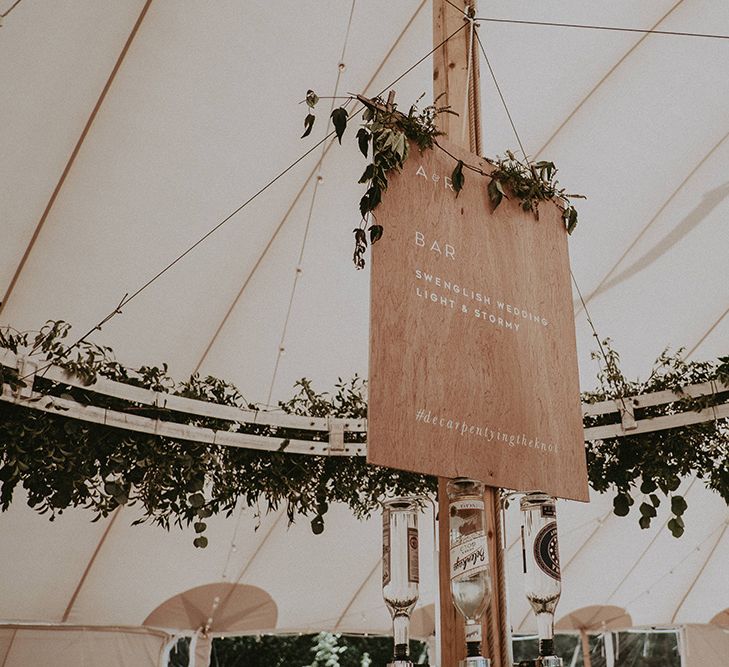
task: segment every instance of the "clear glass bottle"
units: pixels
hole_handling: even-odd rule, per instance
[[[463,477],[448,481],[447,490],[449,501],[450,555],[450,578],[452,599],[456,607],[466,620],[466,632],[467,655],[471,657],[481,656],[481,619],[491,595],[491,586],[488,551],[486,536],[483,491],[483,483]]]
[[[554,656],[554,613],[561,594],[561,578],[558,543],[555,498],[540,492],[533,492],[525,495],[520,502],[522,517],[521,533],[526,596],[536,616],[539,641],[539,656]]]
[[[417,518],[419,511],[418,498],[399,497],[383,502],[383,532],[382,583],[383,597],[392,617],[394,641],[394,661],[409,661],[409,636],[410,616],[419,597],[419,559]]]

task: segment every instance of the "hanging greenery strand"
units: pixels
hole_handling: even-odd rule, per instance
[[[123,505],[137,505],[140,516],[135,523],[151,522],[165,527],[191,525],[196,532],[195,547],[206,547],[207,518],[220,513],[230,515],[240,503],[267,511],[284,507],[290,521],[306,516],[314,533],[322,533],[329,504],[342,501],[360,518],[376,511],[385,495],[434,495],[438,483],[432,477],[370,465],[361,457],[304,455],[281,451],[267,452],[182,441],[75,420],[60,410],[47,412],[0,401],[0,509],[7,510],[19,485],[24,489],[28,505],[51,519],[71,506],[90,509],[96,521]],[[729,429],[726,418],[677,428],[588,442],[586,448],[590,485],[597,491],[614,493],[614,514],[625,517],[638,500],[640,526],[647,529],[663,500],[669,501],[672,516],[667,525],[676,538],[683,534],[686,500],[677,493],[681,479],[694,474],[729,503]],[[100,377],[157,391],[242,408],[254,409],[233,385],[218,378],[194,375],[182,383],[173,382],[165,364],[130,370],[116,361],[111,348],[84,342],[70,356],[65,341],[71,327],[63,322],[48,322],[38,333],[0,329],[0,348],[47,363],[57,364],[88,385]],[[729,387],[729,356],[714,362],[686,362],[677,355],[662,354],[647,381],[630,381],[620,375],[618,354],[604,341],[609,361],[598,374],[600,389],[583,394],[583,402],[592,403],[618,397],[615,387],[625,396],[669,389],[679,393],[685,385],[713,381]],[[347,382],[339,381],[333,394],[317,392],[308,378],[297,381],[293,398],[279,405],[286,414],[363,419],[367,415],[366,383],[357,376]],[[124,401],[94,394],[94,405],[159,419],[215,429],[231,429],[230,422]],[[58,395],[86,405],[92,400],[91,391],[38,376],[34,379],[35,401]],[[672,404],[641,409],[644,418],[718,405],[729,397],[727,391],[698,399],[684,398]],[[237,431],[283,439],[312,437],[292,428],[235,422]],[[27,384],[16,369],[0,366],[0,389],[13,390]],[[599,426],[614,416],[585,417],[585,427]],[[350,442],[362,436],[348,432]]]

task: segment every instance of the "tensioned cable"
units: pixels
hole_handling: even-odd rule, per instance
[[[729,306],[717,319],[711,326],[692,347],[684,356],[685,360],[686,359],[690,358],[696,350],[708,337],[724,319],[729,313]]]
[[[269,406],[282,356],[285,351],[285,342],[298,284],[302,271],[302,263],[319,186],[322,179],[321,175],[324,158],[328,147],[323,145],[311,199],[292,285],[290,297],[280,339],[270,385],[265,406]],[[337,74],[333,94],[331,98],[330,112],[329,117],[333,112],[337,98],[343,70],[345,66],[345,57],[349,39],[353,16],[357,0],[352,0],[350,12],[341,53],[337,69]],[[351,98],[344,104],[345,108],[351,102]]]
[[[522,152],[527,163],[529,163],[529,159],[525,150],[519,134],[501,89],[482,42],[477,32],[476,31],[475,35],[493,80],[498,93],[504,107],[510,123]]]
[[[234,217],[238,213],[285,175],[334,135],[336,131],[332,131],[309,149],[228,215],[165,267],[130,295],[126,294],[117,306],[96,325],[89,330],[66,349],[63,356],[67,356],[70,352],[83,342],[92,334],[117,315],[121,313],[121,309],[128,304],[203,242]],[[399,76],[382,89],[379,95],[381,95],[398,82],[466,27],[465,23],[448,36]],[[35,372],[40,374],[54,364],[50,363]],[[361,111],[362,107],[358,107],[352,115]],[[19,379],[28,379],[29,375]]]
[[[304,183],[293,199],[286,212],[271,235],[266,245],[260,253],[238,292],[226,312],[204,350],[195,367],[195,372],[197,372],[208,355],[250,282],[270,250],[279,233],[308,187],[311,180],[318,172],[320,162],[334,143],[334,138],[331,138],[322,151],[322,157],[318,163],[314,165]],[[427,0],[421,0],[419,5],[387,52],[364,88],[363,91],[366,95],[372,83],[377,77],[413,23],[415,19],[426,4]],[[331,99],[327,96],[319,96],[320,99]],[[351,99],[350,95],[341,99]]]
[[[600,353],[606,365],[606,368],[610,371],[612,364],[608,359],[603,346],[584,299],[581,291],[574,275],[570,267],[570,274],[575,288],[583,308],[589,325],[592,331],[594,337],[597,342]],[[612,373],[609,372],[608,377],[611,381],[615,390],[618,395],[617,397],[623,405],[623,410],[628,411],[624,398],[624,387],[619,387]]]
[[[677,36],[729,40],[729,35],[678,31],[648,29],[599,25],[567,23],[527,20],[505,19],[482,17],[477,17],[473,20],[496,23],[557,27],[633,33],[652,34],[667,36]]]
[[[0,18],[4,18],[8,16],[20,3],[23,0],[15,0],[15,2],[4,12],[0,13]]]

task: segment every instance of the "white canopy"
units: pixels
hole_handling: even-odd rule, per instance
[[[374,94],[394,88],[402,109],[432,89],[430,58],[399,79],[432,48],[432,12],[427,0],[306,0],[283,2],[128,0],[124,2],[1,0],[0,59],[2,138],[0,218],[0,325],[32,330],[48,319],[65,319],[82,335],[283,172],[325,135],[331,95]],[[726,109],[729,98],[729,4],[715,0],[587,3],[570,0],[481,3],[479,34],[524,147],[530,157],[554,160],[567,190],[587,195],[570,249],[574,274],[600,336],[612,336],[627,375],[644,375],[665,346],[682,347],[695,359],[727,354],[729,283],[726,267],[729,153]],[[92,339],[112,347],[125,365],[167,363],[179,379],[196,370],[234,382],[250,402],[273,404],[291,396],[294,380],[306,376],[322,389],[367,369],[368,274],[351,265],[352,229],[358,222],[359,176],[366,164],[353,145],[354,123],[341,147],[327,142],[294,166],[138,295]],[[356,523],[341,507],[330,510],[324,535],[314,537],[305,521],[288,528],[279,514],[255,516],[252,510],[210,523],[211,547],[195,551],[186,531],[130,526],[133,508],[93,525],[82,511],[67,512],[53,525],[17,501],[0,519],[0,621],[139,628],[167,600],[203,585],[240,583],[270,611],[235,631],[387,631],[388,621],[379,594],[379,523]],[[635,624],[705,623],[729,606],[724,566],[729,558],[726,505],[697,482],[690,483],[686,536],[675,541],[657,520],[648,532],[610,514],[608,497],[559,509],[565,587],[560,616],[593,605],[623,608]],[[492,156],[519,147],[486,65],[481,61],[484,151]],[[594,387],[593,335],[575,293],[575,315],[583,389]],[[496,22],[491,19],[598,25],[720,35],[724,39]],[[322,95],[312,136],[300,141],[308,87]],[[524,602],[512,593],[512,622],[518,631],[528,627]],[[425,577],[420,606],[432,604],[433,580]]]

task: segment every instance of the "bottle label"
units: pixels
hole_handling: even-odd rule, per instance
[[[390,573],[390,511],[386,508],[383,512],[382,521],[383,521],[382,528],[382,586],[385,587],[390,583],[391,574]]]
[[[463,578],[488,569],[488,555],[485,535],[481,530],[465,537],[450,548],[451,580]]]
[[[460,500],[450,503],[450,509],[451,513],[462,510],[484,510],[484,503],[482,500],[474,499],[468,499],[464,500]]]
[[[418,538],[418,532],[417,528],[408,528],[407,532],[408,542],[408,581],[415,584],[419,583],[419,561]]]
[[[557,525],[556,520],[547,524],[540,530],[535,538],[533,548],[534,558],[537,565],[543,572],[557,581],[561,580],[558,546]]]
[[[465,637],[466,643],[470,643],[475,642],[481,643],[482,639],[482,626],[478,623],[469,623],[465,625]]]
[[[541,516],[544,518],[556,518],[556,505],[549,503],[541,505]]]

